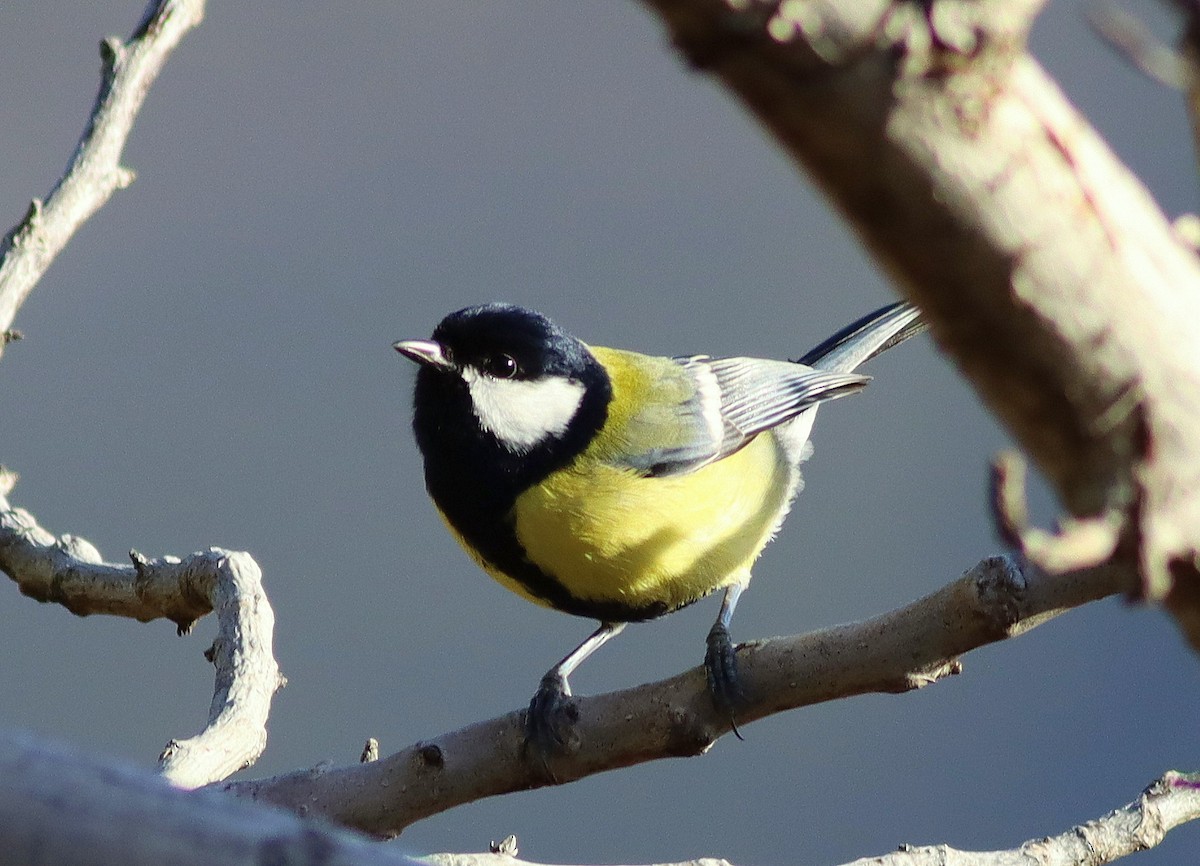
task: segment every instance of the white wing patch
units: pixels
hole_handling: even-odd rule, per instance
[[[707,428],[709,439],[714,442],[720,442],[724,435],[725,422],[722,411],[723,394],[721,385],[717,376],[708,364],[709,356],[696,356],[683,365],[693,374],[698,394],[700,417]]]
[[[562,377],[547,377],[539,380],[497,379],[468,367],[461,372],[470,392],[475,414],[481,426],[492,434],[512,452],[520,454],[565,431],[578,410],[585,393],[585,386],[580,382]]]

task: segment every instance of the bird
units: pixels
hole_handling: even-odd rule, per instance
[[[861,363],[925,329],[917,308],[898,301],[856,320],[795,361],[742,357],[656,356],[586,344],[538,312],[502,302],[469,307],[444,316],[429,339],[401,339],[393,348],[419,365],[413,393],[413,432],[423,460],[426,488],[446,526],[479,567],[505,587],[533,603],[600,622],[596,629],[543,676],[525,715],[524,743],[545,759],[577,745],[570,676],[587,657],[633,622],[653,620],[721,590],[720,611],[707,637],[704,667],[712,702],[737,734],[736,713],[745,698],[729,626],[756,559],[781,526],[801,485],[800,465],[810,454],[809,436],[819,404],[861,391],[871,379],[853,372]]]

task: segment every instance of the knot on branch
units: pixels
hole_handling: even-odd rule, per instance
[[[677,757],[687,757],[703,754],[712,748],[719,736],[726,732],[725,728],[718,729],[708,720],[685,706],[677,705],[670,708],[668,712],[669,728],[665,753]]]
[[[920,689],[933,684],[947,677],[960,675],[963,671],[962,659],[954,658],[931,666],[923,670],[911,671],[905,674],[903,688],[897,690],[898,693]]]
[[[37,248],[44,219],[44,210],[43,201],[39,198],[33,198],[21,222],[14,228],[12,236],[12,244],[17,250]]]
[[[1028,585],[1023,570],[1015,560],[1007,556],[994,556],[984,560],[974,568],[975,587],[979,609],[986,615],[998,633],[1007,634],[1022,618],[1023,603]]]
[[[127,53],[127,49],[123,41],[119,38],[110,36],[103,39],[99,45],[99,50],[106,77],[113,75],[118,68],[123,64]]]
[[[440,770],[445,767],[445,755],[441,747],[435,743],[421,742],[416,745],[414,752],[417,767],[425,769]]]
[[[359,758],[359,763],[371,763],[378,760],[380,756],[380,745],[376,738],[371,737],[367,739]]]
[[[64,533],[56,542],[56,547],[68,555],[86,564],[98,564],[103,562],[103,557],[95,546],[84,538]]]

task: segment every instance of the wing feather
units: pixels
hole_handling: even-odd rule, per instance
[[[629,421],[637,441],[675,443],[627,454],[622,462],[648,475],[661,476],[688,473],[740,450],[759,433],[789,421],[811,406],[861,390],[870,377],[824,371],[790,362],[740,357],[713,359],[703,355],[670,359],[690,381],[687,396],[668,411],[639,413]]]

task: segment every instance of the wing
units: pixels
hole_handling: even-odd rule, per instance
[[[862,390],[870,378],[851,374],[856,366],[924,329],[918,310],[904,301],[884,307],[845,327],[794,363],[741,357],[714,359],[704,356],[662,358],[593,347],[613,378],[614,398],[604,432],[597,437],[595,455],[602,460],[654,476],[688,473],[738,451],[759,433],[786,422],[819,403]],[[653,392],[655,399],[643,402],[634,398]]]
[[[715,359],[704,356],[653,359],[654,367],[648,371],[644,355],[637,366],[652,379],[630,388],[633,393],[652,391],[658,398],[632,411],[622,411],[621,375],[614,378],[614,409],[606,458],[650,476],[684,474],[736,452],[758,434],[793,418],[812,405],[859,391],[870,377],[819,370],[797,363],[740,357]],[[624,358],[605,356],[605,363],[611,372],[621,367]]]

